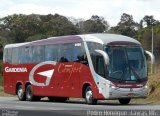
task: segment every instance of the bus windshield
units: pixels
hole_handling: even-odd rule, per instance
[[[111,80],[120,81],[139,81],[146,80],[147,78],[147,70],[146,61],[142,47],[138,46],[110,46],[106,48],[106,52],[108,53],[110,60],[108,68],[108,71],[109,75],[108,75]]]

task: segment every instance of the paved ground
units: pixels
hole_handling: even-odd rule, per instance
[[[109,101],[104,102],[100,102],[96,105],[86,105],[84,101],[72,100],[68,101],[65,103],[50,102],[46,99],[36,102],[18,101],[19,100],[15,97],[0,97],[0,107],[1,111],[0,112],[0,116],[45,116],[79,116],[81,115],[86,116],[84,115],[93,116],[101,115],[112,116],[141,116],[139,115],[148,116],[160,116],[160,109],[160,105],[140,104],[134,104],[132,103],[128,105],[120,105],[118,101],[116,102],[107,102]]]

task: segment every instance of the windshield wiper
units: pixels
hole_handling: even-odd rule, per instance
[[[135,76],[138,81],[141,82],[141,77],[137,74],[135,70],[130,64],[129,62],[129,66],[131,70]]]

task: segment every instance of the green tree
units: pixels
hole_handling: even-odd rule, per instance
[[[38,18],[34,16],[37,16],[35,15],[24,15],[20,14],[20,15],[15,14],[13,15],[12,15],[5,17],[1,20],[4,22],[2,24],[4,32],[5,30],[8,34],[8,36],[11,36],[13,40],[13,42],[23,42],[27,39],[26,38],[39,32],[40,27]]]
[[[102,17],[96,16],[98,15],[93,15],[91,18],[83,22],[83,25],[81,24],[80,30],[84,30],[80,32],[84,33],[100,33],[108,31],[109,27],[109,25],[107,21]]]
[[[76,34],[78,33],[78,29],[73,25],[71,21],[70,21],[65,17],[58,14],[53,15],[51,14],[45,16],[41,16],[41,19],[43,23],[42,26],[42,30],[43,28],[42,32],[44,35],[51,36],[58,36],[67,35]]]
[[[153,50],[154,48],[154,54],[156,59],[157,60],[155,61],[160,63],[159,58],[160,60],[160,22],[157,20],[153,18],[155,17],[146,15],[140,22],[141,27],[138,31],[138,32],[135,37],[139,39],[137,40],[140,40],[145,50],[147,50],[151,51],[152,35],[152,27],[153,29],[153,41],[154,39],[153,43],[154,47]]]
[[[18,14],[20,15],[14,14],[0,19],[0,35],[4,35],[4,37],[8,38],[12,42],[17,42],[15,43],[22,42],[33,40],[41,39],[42,37],[55,36],[65,35],[76,34],[78,33],[78,29],[65,17],[57,14],[53,15],[52,14],[46,15],[38,15],[34,14],[28,15]],[[41,38],[38,38],[39,37]]]
[[[145,25],[150,28],[154,25],[155,25],[156,21],[153,16],[149,16],[148,15],[144,16],[145,17],[141,20],[144,24],[142,25]]]
[[[3,49],[4,47],[7,43],[6,38],[0,36],[0,62],[3,58]],[[0,72],[1,70],[1,61],[0,63]]]
[[[133,19],[132,15],[131,15],[124,13],[123,13],[121,17],[120,21],[117,26],[113,27],[112,26],[110,32],[112,33],[116,33],[128,36],[133,37],[136,35],[136,31],[138,27],[137,28],[137,24]]]

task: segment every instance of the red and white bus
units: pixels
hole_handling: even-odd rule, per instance
[[[140,43],[136,40],[132,38],[120,35],[110,34],[87,34],[83,35],[72,35],[68,36],[52,37],[45,39],[31,42],[23,43],[12,44],[6,45],[4,49],[3,64],[3,72],[4,92],[11,94],[16,94],[21,101],[25,100],[29,101],[38,100],[43,97],[47,97],[53,101],[66,101],[70,97],[80,98],[84,98],[88,104],[95,104],[98,100],[113,99],[118,100],[122,104],[128,104],[132,98],[146,98],[148,94],[147,71],[146,60],[143,49]]]

